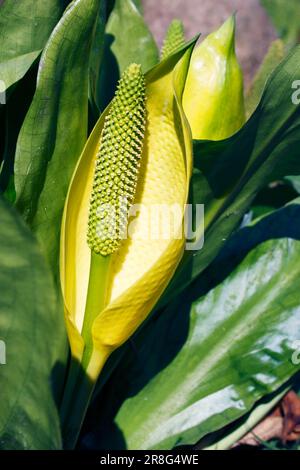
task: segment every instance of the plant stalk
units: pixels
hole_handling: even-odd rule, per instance
[[[97,379],[91,378],[83,368],[80,368],[76,385],[74,389],[73,400],[69,403],[68,412],[65,417],[65,421],[63,424],[63,437],[64,449],[70,450],[75,448],[84,420],[88,407],[90,403]],[[110,353],[106,350],[101,353],[97,352],[93,352],[91,358],[91,362],[94,362],[96,370],[95,376],[98,377],[106,362]]]
[[[99,314],[105,307],[107,303],[108,283],[111,260],[111,256],[105,256],[99,255],[91,251],[91,261],[87,297],[83,325],[81,334],[84,341],[85,346],[81,363],[83,370],[87,370],[87,369],[93,350],[92,328],[94,321]]]
[[[64,448],[71,449],[75,447],[84,419],[94,388],[97,378],[105,363],[110,353],[104,349],[101,353],[94,351],[93,347],[92,328],[94,320],[105,307],[107,303],[107,295],[111,256],[105,256],[99,255],[91,251],[91,261],[86,304],[83,324],[81,334],[85,345],[81,361],[82,362],[72,359],[69,371],[61,409],[61,417],[64,441]],[[90,368],[94,369],[91,374],[88,373]]]

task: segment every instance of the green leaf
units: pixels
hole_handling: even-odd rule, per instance
[[[9,87],[21,79],[35,61],[40,54],[41,50],[39,50],[22,56],[18,56],[17,58],[10,60],[0,64],[0,73],[1,81],[5,84],[1,88],[1,92],[5,92]]]
[[[106,28],[104,54],[104,59],[98,86],[98,91],[95,100],[98,106],[99,110],[103,110],[113,97],[117,82],[121,74],[130,63],[137,63],[142,65],[143,72],[150,70],[159,60],[159,52],[153,37],[133,0],[116,0],[114,7],[110,15]]]
[[[210,445],[204,444],[205,448],[203,445],[205,438],[196,445],[197,449],[214,450],[225,450],[229,449],[243,437],[248,433],[252,431],[254,427],[264,419],[281,400],[287,392],[291,389],[293,381],[291,381],[281,387],[274,393],[265,400],[263,399],[246,415],[235,423],[232,423],[230,431],[219,433],[219,440],[211,439],[214,441]],[[212,433],[211,438],[216,437]]]
[[[206,273],[201,276],[185,294],[171,304],[162,315],[154,317],[136,338],[99,399],[99,410],[91,410],[97,422],[97,433],[90,432],[83,440],[83,445],[97,448],[168,449],[181,445],[194,444],[201,438],[221,428],[247,413],[257,401],[275,391],[297,373],[300,366],[292,363],[295,341],[300,339],[300,307],[299,290],[300,260],[300,200],[239,231],[227,245],[221,255]]]
[[[37,66],[33,66],[26,74],[11,90],[8,101],[4,108],[4,122],[3,126],[5,130],[4,141],[4,150],[2,156],[3,159],[0,170],[0,191],[4,193],[9,185],[10,189],[14,191],[13,175],[14,169],[14,161],[17,139],[22,125],[34,95],[35,89],[36,76]]]
[[[144,0],[133,0],[133,2],[141,13],[143,12],[143,8],[142,1]]]
[[[300,106],[293,104],[292,97],[293,92],[292,83],[297,80],[300,61],[300,46],[296,46],[273,73],[267,84],[261,100],[255,112],[243,128],[232,137],[224,141],[215,142],[209,141],[194,141],[195,166],[192,184],[192,198],[194,203],[205,205],[205,241],[203,249],[193,252],[187,252],[160,304],[165,304],[176,293],[180,291],[201,273],[215,257],[232,231],[236,228],[258,192],[270,182],[280,179],[286,175],[300,175],[299,149],[300,143]],[[196,237],[204,236],[201,231]]]
[[[88,77],[89,69],[87,65],[95,23],[102,0],[79,0],[71,4],[52,34],[42,55],[36,91],[34,98],[19,135],[16,152],[15,173],[15,183],[18,208],[40,241],[49,261],[56,273],[58,260],[61,217],[69,182],[76,163],[87,137]]]
[[[89,92],[89,96],[91,105],[91,109],[95,122],[99,117],[98,107],[97,105],[99,97],[98,96],[98,86],[103,63],[104,45],[105,20],[107,12],[107,5],[105,0],[102,0],[100,3],[99,11],[95,27],[95,30],[91,50],[89,66],[89,85],[90,89]]]
[[[296,176],[286,176],[284,179],[287,183],[291,185],[294,190],[299,194],[300,194],[300,175]]]
[[[35,241],[19,215],[0,197],[0,283],[1,287],[0,304],[1,359],[0,364],[1,397],[0,406],[0,449],[61,449],[60,425],[55,400],[59,398],[61,383],[60,379],[65,360],[65,344],[66,336],[63,321],[63,313],[56,296],[52,277]]]
[[[299,0],[261,0],[262,5],[266,10],[272,19],[273,23],[277,30],[279,35],[288,45],[293,46],[298,42],[300,33],[300,5]]]
[[[4,83],[6,89],[23,77],[41,52],[51,32],[61,15],[67,2],[59,0],[4,0],[0,6],[0,78]]]
[[[287,204],[298,196],[298,193],[288,184],[286,184],[282,181],[277,181],[272,183],[262,190],[257,196],[253,202],[251,206],[250,213],[253,219],[261,216],[271,212],[276,209],[280,208]]]
[[[249,90],[247,94],[246,101],[246,108],[247,116],[250,117],[253,113],[260,101],[267,80],[273,71],[284,58],[285,51],[284,44],[281,39],[277,39],[279,40],[273,41],[259,69],[256,74]]]
[[[132,2],[137,8],[140,12],[142,15],[143,13],[143,0],[132,0]],[[110,14],[115,4],[116,0],[107,0],[107,11],[108,15]]]
[[[244,436],[253,430],[253,428],[263,420],[281,400],[291,389],[299,395],[300,389],[300,375],[296,374],[289,382],[272,394],[272,396],[262,400],[246,415],[230,426],[230,430],[226,432],[225,431],[215,439],[213,441],[209,446],[207,441],[205,444],[205,450],[223,450],[229,448]],[[298,360],[298,345],[296,345],[295,352],[296,357]],[[203,448],[201,441],[196,448]],[[278,443],[282,448],[282,440]],[[265,441],[266,446],[272,445],[266,442]],[[296,449],[299,443],[295,443]],[[276,440],[275,442],[275,448],[276,446]]]
[[[158,61],[159,53],[155,41],[146,24],[143,18],[139,12],[133,0],[116,0],[114,8],[109,18],[106,28],[106,33],[109,37],[105,39],[111,43],[111,52],[114,56],[118,67],[118,73],[121,74],[130,63],[135,62],[141,65],[144,73],[151,69]]]

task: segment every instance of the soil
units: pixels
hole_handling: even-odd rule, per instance
[[[234,12],[237,12],[237,53],[244,71],[246,87],[248,86],[254,74],[268,49],[270,44],[277,36],[275,31],[265,11],[261,6],[259,0],[143,0],[145,18],[157,41],[161,46],[166,29],[173,18],[180,18],[184,24],[187,38],[191,38],[196,34],[201,32],[203,37],[218,27],[230,15]]]

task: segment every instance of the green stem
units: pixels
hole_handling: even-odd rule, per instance
[[[66,421],[67,421],[72,403],[72,398],[73,400],[75,386],[76,386],[80,371],[80,363],[71,356],[71,359],[63,395],[62,402],[60,408],[60,417],[63,428]]]
[[[95,319],[104,308],[106,306],[107,300],[108,281],[110,268],[110,256],[104,256],[96,254],[92,251],[91,254],[91,261],[87,297],[84,317],[84,321],[81,334],[84,341],[85,347],[81,363],[83,370],[87,369],[93,349],[92,330],[92,326]]]
[[[77,379],[77,383],[72,402],[72,406],[69,406],[69,412],[66,418],[67,418],[63,426],[63,431],[64,449],[69,450],[74,449],[76,445],[81,429],[86,413],[92,397],[96,382],[90,379],[85,370],[80,369]],[[97,368],[100,373],[107,360],[108,354],[104,353],[96,353]]]
[[[88,288],[83,326],[81,334],[85,345],[81,362],[72,360],[68,375],[61,411],[61,416],[64,439],[64,445],[67,450],[75,447],[80,431],[95,385],[95,380],[91,380],[87,374],[88,367],[92,358],[96,361],[98,370],[102,370],[107,358],[107,353],[94,353],[93,349],[92,326],[95,319],[105,307],[107,302],[107,295],[110,266],[110,256],[105,257],[101,255],[95,254],[92,250]]]

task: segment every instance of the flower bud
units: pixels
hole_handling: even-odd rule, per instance
[[[183,24],[179,19],[174,19],[170,24],[167,31],[161,51],[161,60],[163,60],[171,55],[185,43],[184,30]]]
[[[191,128],[193,139],[222,140],[232,135],[241,128],[245,121],[245,116],[242,72],[235,53],[235,16],[231,16],[216,32],[209,35],[193,52],[183,98],[183,106]]]

